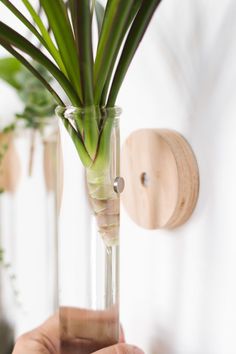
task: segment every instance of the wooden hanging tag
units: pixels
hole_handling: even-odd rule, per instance
[[[0,194],[4,192],[15,193],[19,184],[21,175],[21,169],[20,158],[15,145],[14,140],[14,133],[10,132],[11,133],[0,133]]]

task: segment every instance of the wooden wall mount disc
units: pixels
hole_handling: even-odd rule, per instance
[[[121,196],[124,207],[133,221],[140,226],[147,229],[157,229],[161,228],[170,229],[175,228],[185,223],[191,216],[196,205],[199,193],[199,175],[197,162],[194,154],[190,146],[183,136],[176,131],[164,129],[142,129],[132,133],[125,142],[122,150],[121,167],[121,174],[125,180],[125,189]]]

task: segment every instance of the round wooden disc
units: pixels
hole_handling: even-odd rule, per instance
[[[134,132],[129,136],[124,145],[122,150],[121,169],[122,175],[125,180],[125,189],[122,195],[122,199],[124,206],[132,220],[143,228],[152,229],[165,228],[170,229],[181,225],[187,221],[191,215],[195,207],[197,201],[199,190],[199,178],[197,162],[193,152],[187,141],[180,134],[175,131],[163,129],[143,129]]]

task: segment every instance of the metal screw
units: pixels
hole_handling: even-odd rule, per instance
[[[121,177],[116,177],[114,181],[114,183],[113,187],[115,192],[119,194],[123,192],[125,187],[125,182],[123,178]]]

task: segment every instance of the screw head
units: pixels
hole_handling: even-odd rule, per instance
[[[122,193],[124,190],[125,186],[125,182],[123,178],[121,177],[116,177],[114,181],[114,186],[113,184],[114,191],[118,194]]]

